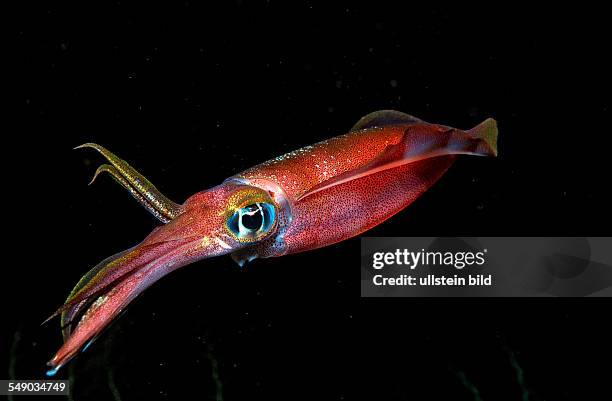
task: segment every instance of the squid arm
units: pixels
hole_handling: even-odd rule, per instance
[[[118,253],[102,261],[88,272],[77,284],[73,289],[63,305],[48,318],[42,324],[61,313],[62,334],[66,337],[70,334],[72,321],[84,307],[89,305],[96,295],[147,262],[147,258],[139,257],[150,246],[143,249],[132,249]],[[181,206],[170,200],[157,189],[151,182],[126,162],[102,146],[94,143],[86,143],[74,149],[89,148],[95,149],[112,164],[102,164],[96,171],[89,185],[91,185],[101,173],[107,173],[130,193],[138,202],[163,223],[167,223],[177,216],[181,210]],[[113,268],[120,265],[121,269]]]
[[[102,165],[98,168],[90,183],[91,185],[99,175],[104,172],[109,174],[122,186],[142,205],[157,218],[164,223],[170,221],[180,213],[180,206],[166,197],[148,180],[126,162],[102,146],[94,143],[86,143],[74,149],[89,148],[95,149],[111,163]]]

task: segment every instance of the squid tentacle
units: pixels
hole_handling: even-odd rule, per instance
[[[100,173],[106,172],[111,175],[112,178],[129,192],[132,197],[137,200],[140,204],[159,220],[165,224],[171,220],[159,210],[129,182],[124,177],[117,168],[108,164],[102,164],[96,171],[92,179],[88,185],[92,185]]]
[[[97,151],[110,162],[110,165],[106,164],[99,167],[90,183],[91,184],[101,172],[108,172],[116,181],[129,191],[131,195],[156,217],[161,221],[165,223],[171,220],[179,214],[181,210],[181,206],[169,199],[164,195],[149,181],[126,162],[102,146],[94,143],[86,143],[75,148],[75,149],[86,148],[91,148]]]
[[[78,294],[80,290],[87,286],[88,283],[104,268],[116,260],[128,253],[131,250],[129,249],[111,256],[105,259],[94,267],[81,278],[70,293],[65,302],[70,303],[73,298]],[[65,340],[71,334],[71,324],[74,318],[85,304],[90,300],[91,296],[80,301],[74,304],[61,312],[61,319],[62,333]]]
[[[90,301],[90,299],[139,268],[147,264],[151,260],[142,257],[146,251],[164,245],[164,243],[155,243],[157,244],[142,245],[139,250],[136,247],[119,253],[104,260],[89,271],[76,285],[62,306],[59,308],[42,323],[44,324],[57,315],[67,313],[63,317],[62,326],[70,322],[81,307],[81,303]]]

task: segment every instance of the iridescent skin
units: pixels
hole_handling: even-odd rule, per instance
[[[60,314],[65,342],[48,364],[52,375],[84,347],[139,294],[154,282],[175,269],[201,259],[229,253],[239,265],[256,258],[275,257],[322,247],[353,237],[381,223],[410,204],[439,179],[460,154],[496,156],[497,127],[494,120],[489,119],[471,130],[464,131],[440,125],[426,123],[414,117],[396,111],[380,111],[365,116],[346,134],[289,153],[249,169],[228,179],[216,187],[194,194],[181,205],[172,202],[127,163],[99,145],[86,144],[79,147],[95,148],[111,163],[100,167],[96,173],[107,172],[165,225],[157,228],[138,245],[102,261],[79,281],[62,307],[51,317]],[[267,230],[243,236],[233,230],[231,220],[238,210],[247,210],[249,205],[269,205],[274,217]]]

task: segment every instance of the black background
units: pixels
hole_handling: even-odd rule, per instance
[[[94,151],[70,149],[87,141],[103,144],[136,167],[170,198],[179,201],[259,162],[346,131],[363,114],[391,107],[437,123],[468,129],[490,116],[499,120],[499,159],[462,158],[436,185],[402,213],[367,233],[373,236],[466,235],[610,235],[609,154],[609,35],[603,10],[510,6],[444,7],[393,3],[238,2],[194,3],[75,5],[33,7],[20,14],[15,35],[17,72],[8,79],[16,84],[17,123],[4,132],[5,186],[5,214],[7,220],[2,283],[7,315],[3,339],[7,352],[0,377],[43,378],[46,362],[61,343],[57,321],[39,328],[39,323],[63,301],[77,279],[99,260],[139,242],[158,223],[106,176],[88,188],[86,184],[101,160]],[[152,287],[86,352],[59,373],[60,379],[72,375],[76,399],[171,399],[215,399],[218,389],[225,399],[274,398],[468,400],[600,400],[610,374],[610,302],[605,300],[559,299],[508,300],[359,299],[359,239],[353,239],[325,249],[274,259],[258,260],[241,270],[227,257],[203,261],[175,272]],[[513,357],[524,375],[526,399],[512,363]],[[480,392],[478,397],[460,378],[464,376]]]

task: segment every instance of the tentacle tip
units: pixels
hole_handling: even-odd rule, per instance
[[[51,377],[55,375],[65,364],[67,361],[62,359],[59,355],[60,354],[55,354],[46,364],[49,368],[46,372],[46,376]]]
[[[58,312],[54,312],[54,313],[45,319],[40,325],[41,326],[43,326],[55,317],[57,316]]]
[[[100,173],[105,172],[103,171],[111,172],[112,168],[112,167],[106,164],[99,166],[91,180],[88,184],[88,185],[92,185]]]
[[[45,372],[47,373],[45,373],[47,377],[54,377],[61,367],[61,365],[53,366],[55,365],[51,362],[47,362],[47,366],[51,367],[50,369]]]
[[[96,172],[92,178],[87,185],[90,186],[94,183],[98,175],[98,171],[96,171]]]
[[[100,146],[94,143],[85,143],[80,145],[79,145],[73,148],[73,150],[75,150],[85,148],[96,148]]]

